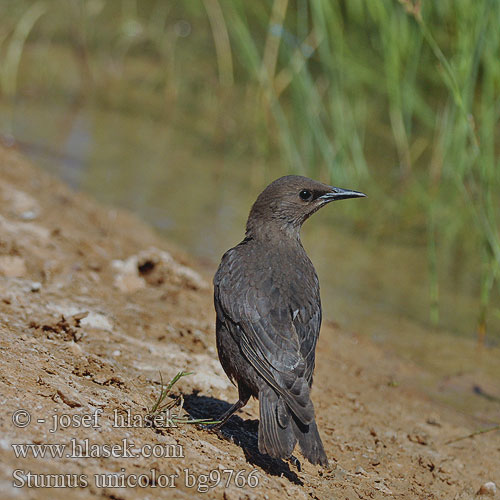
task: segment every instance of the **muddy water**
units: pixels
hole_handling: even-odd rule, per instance
[[[242,240],[248,208],[264,185],[287,172],[277,164],[265,163],[242,153],[237,146],[216,148],[208,142],[179,129],[167,119],[152,119],[138,110],[126,111],[100,106],[88,100],[77,106],[25,97],[10,105],[0,102],[0,110],[3,142],[11,142],[45,168],[78,189],[84,190],[104,202],[133,210],[180,246],[202,259],[214,270],[224,250]],[[429,321],[429,288],[427,250],[425,245],[405,244],[400,241],[416,239],[396,234],[382,239],[365,230],[370,226],[369,217],[376,213],[380,201],[370,197],[365,200],[348,200],[330,206],[313,217],[303,228],[303,242],[317,268],[320,278],[325,315],[345,328],[365,335],[432,369],[437,379],[461,372],[474,373],[479,369],[490,379],[498,376],[497,349],[488,349],[480,361],[470,354],[474,348],[478,302],[471,292],[476,275],[473,269],[461,269],[459,287],[453,271],[441,276],[441,291],[440,331],[433,329]],[[363,203],[367,221],[360,227],[354,221],[348,203]],[[466,383],[450,400],[461,408],[471,387]],[[493,318],[490,327],[492,346],[500,337],[500,318]],[[467,409],[475,408],[479,401],[467,399]],[[359,190],[357,185],[343,186]]]

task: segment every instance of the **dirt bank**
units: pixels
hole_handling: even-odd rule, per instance
[[[320,339],[313,396],[319,424],[331,465],[329,469],[316,468],[301,460],[303,469],[259,455],[256,443],[258,405],[252,401],[224,430],[225,439],[190,424],[171,427],[171,421],[153,428],[141,420],[160,393],[160,371],[165,382],[181,370],[194,372],[174,386],[174,395],[184,395],[184,407],[192,417],[217,417],[238,394],[221,370],[215,353],[210,271],[175,249],[132,215],[103,207],[32,167],[17,153],[0,149],[0,397],[2,418],[0,422],[0,490],[2,498],[113,498],[203,498],[332,499],[386,498],[473,499],[479,490],[493,492],[490,480],[500,487],[500,437],[497,431],[445,445],[448,440],[467,435],[478,425],[414,391],[411,381],[423,374],[415,367],[389,355],[365,339],[325,322]],[[32,457],[39,448],[25,449],[27,458],[15,458],[24,444],[67,444],[60,458]],[[55,488],[28,488],[40,483],[76,486],[70,490]],[[207,473],[218,486],[201,493]],[[76,458],[84,452],[102,456]]]

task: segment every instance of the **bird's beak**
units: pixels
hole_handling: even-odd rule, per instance
[[[359,197],[365,197],[367,196],[363,193],[351,190],[348,190],[336,187],[331,187],[331,191],[330,191],[319,197],[319,199],[325,200],[327,202],[345,199]]]

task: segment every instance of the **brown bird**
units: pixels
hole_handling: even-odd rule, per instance
[[[300,241],[300,230],[304,221],[319,209],[331,201],[366,196],[362,193],[333,187],[301,176],[285,176],[274,181],[259,195],[250,212],[243,241],[225,253],[214,278],[214,300],[216,312],[216,337],[219,358],[227,376],[238,385],[239,399],[222,417],[216,427],[220,427],[253,396],[259,399],[260,417],[258,436],[259,451],[275,458],[287,459],[291,457],[297,441],[304,456],[313,464],[328,465],[328,460],[316,425],[314,410],[310,395],[315,363],[315,350],[319,334],[322,314],[317,274]]]

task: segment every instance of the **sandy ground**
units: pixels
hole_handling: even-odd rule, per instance
[[[405,363],[364,339],[325,321],[320,338],[313,395],[318,423],[330,462],[330,468],[312,467],[297,453],[303,468],[258,454],[256,442],[258,406],[255,400],[231,420],[220,436],[191,424],[179,424],[167,419],[152,426],[143,420],[160,392],[160,372],[165,382],[181,370],[193,372],[174,385],[173,396],[183,395],[183,409],[178,399],[172,413],[194,417],[218,417],[238,395],[223,373],[215,353],[211,280],[211,273],[166,242],[135,217],[121,211],[104,208],[31,166],[17,153],[0,149],[0,498],[107,498],[116,500],[136,498],[313,499],[365,499],[370,498],[445,499],[500,498],[491,482],[500,487],[500,432],[492,432],[448,444],[449,440],[469,434],[478,424],[419,394],[410,381],[422,376],[418,368]],[[23,445],[65,445],[60,458],[49,457],[63,448],[19,448]],[[67,486],[61,489],[35,486]],[[15,457],[24,450],[27,458]],[[45,458],[32,455],[45,451]]]

